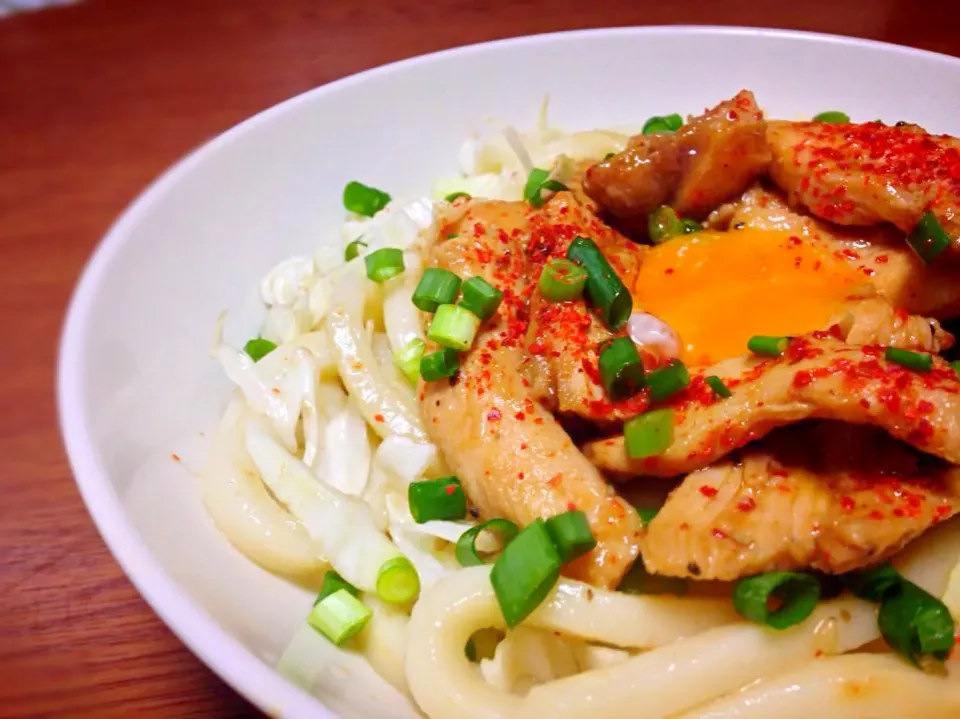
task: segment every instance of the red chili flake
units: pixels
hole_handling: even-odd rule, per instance
[[[844,249],[842,252],[842,256],[852,260],[856,260],[860,259],[860,255],[856,252],[850,249]]]
[[[523,480],[525,475],[524,476],[524,472],[518,472],[518,476],[517,474],[518,479]]]
[[[816,260],[813,266],[813,270],[815,271],[819,270],[822,266],[822,262],[820,260]]]
[[[487,416],[487,421],[499,421],[501,418],[501,412],[495,408],[488,411]]]
[[[875,276],[876,272],[876,271],[871,268],[867,267],[861,267],[860,270],[863,274],[869,277]]]
[[[788,238],[787,242],[788,246],[796,246],[802,244],[801,238],[795,235],[793,235]]]
[[[526,442],[522,442],[524,443],[521,443],[520,448],[521,450],[525,450],[528,448],[528,444]]]
[[[520,421],[522,421],[526,418],[524,412],[520,411],[515,414],[515,418]]]
[[[689,528],[689,524],[685,522],[682,522],[679,526],[680,531],[681,530],[688,530]]]
[[[445,488],[445,492],[447,495],[451,495],[455,493],[458,486],[451,484]]]
[[[869,409],[871,405],[869,401],[865,398],[861,398],[858,403],[865,409]]]
[[[935,410],[935,406],[931,401],[921,399],[917,404],[917,411],[923,414],[929,414]]]
[[[383,415],[378,413],[374,415],[374,420],[379,423],[384,423],[385,419]]]
[[[794,387],[801,388],[806,387],[811,384],[813,378],[810,372],[802,369],[801,371],[797,372],[793,379],[792,383]]]
[[[756,508],[756,504],[755,500],[751,497],[745,497],[738,502],[737,507],[738,511],[747,512],[752,511]]]
[[[817,658],[821,657],[823,655],[823,651],[819,649],[817,649],[814,653],[814,657]]]
[[[795,258],[793,263],[795,267],[800,267],[802,262],[802,258],[798,256],[798,257]]]
[[[182,461],[181,457],[176,453],[171,453],[171,457],[174,461],[178,462]]]
[[[840,503],[843,510],[847,512],[852,512],[856,507],[856,502],[851,497],[844,495],[846,496],[841,497]]]
[[[883,513],[878,510],[872,510],[868,516],[871,519],[876,520],[883,519],[884,517]]]
[[[726,539],[728,536],[724,531],[718,528],[713,528],[712,533],[713,537],[720,539]]]
[[[535,418],[534,419],[534,424],[541,425],[542,425],[544,421],[542,417],[537,417]]]
[[[699,492],[704,496],[708,498],[712,498],[716,496],[718,492],[716,488],[708,485],[704,485],[699,488]]]
[[[876,264],[885,264],[887,263],[889,259],[887,255],[886,254],[882,254],[877,256],[874,260]]]
[[[946,517],[951,514],[951,508],[946,505],[939,505],[934,511],[934,517],[935,521],[942,521]]]
[[[577,507],[577,506],[574,502],[571,501],[566,504],[568,511],[576,511]]]
[[[674,269],[672,268],[666,268],[664,272],[666,273],[664,274],[670,275],[674,273]]]

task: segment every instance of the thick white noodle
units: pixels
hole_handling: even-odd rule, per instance
[[[937,597],[944,597],[951,572],[960,558],[960,518],[955,518],[927,532],[898,555],[893,563],[903,575]]]
[[[363,317],[366,278],[355,271],[345,273],[339,282],[336,294],[337,301],[328,316],[326,322],[342,382],[363,416],[377,434],[384,438],[395,435],[422,441],[427,441],[416,403],[396,390],[383,375],[364,330]]]
[[[644,719],[659,719],[738,689],[762,677],[801,666],[819,652],[840,653],[866,644],[878,636],[874,606],[851,598],[824,602],[804,623],[785,631],[779,632],[754,624],[740,623],[708,630],[696,636],[661,647],[610,667],[581,674],[534,688],[526,698],[518,718],[549,716],[553,719],[581,719],[588,716],[602,716],[606,719],[633,719],[637,706],[643,706]],[[637,620],[619,613],[619,621],[625,625]],[[824,641],[824,627],[831,627],[829,641]]]
[[[460,717],[471,719],[518,716],[528,701],[496,690],[484,681],[476,666],[467,661],[463,650],[470,636],[479,629],[490,627],[504,628],[504,621],[490,583],[488,565],[460,570],[442,579],[422,594],[412,613],[407,646],[407,678],[413,695],[424,712],[433,719]],[[581,639],[623,647],[639,648],[663,646],[737,619],[729,600],[667,597],[641,597],[600,590],[576,581],[561,579],[555,591],[525,622],[525,626],[549,629]],[[541,716],[552,716],[556,707],[550,707]],[[544,689],[560,685],[552,682]],[[627,704],[635,710],[636,703]]]
[[[888,654],[859,653],[814,660],[797,670],[763,680],[743,690],[679,715],[675,719],[949,719],[960,716],[960,681],[954,672],[952,677],[935,676],[921,672],[898,657]]]
[[[362,596],[364,603],[372,610],[373,617],[357,638],[356,647],[364,655],[378,675],[407,696],[410,694],[406,678],[404,658],[409,617],[404,610],[388,604],[380,600],[374,595],[367,594]]]
[[[264,568],[284,576],[299,577],[312,574],[324,568],[326,564],[301,523],[277,504],[263,484],[245,448],[243,435],[246,421],[255,415],[242,399],[236,398],[229,405],[213,437],[212,448],[207,465],[200,476],[201,493],[206,510],[216,526],[239,551]]]

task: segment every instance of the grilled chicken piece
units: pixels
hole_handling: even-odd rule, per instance
[[[666,503],[649,525],[640,546],[646,570],[659,574],[703,579],[728,580],[774,570],[786,571],[810,567],[828,573],[842,573],[884,561],[933,525],[954,515],[960,508],[960,469],[924,457],[877,429],[829,422],[780,430],[758,446],[749,448],[739,460],[728,460],[691,474],[670,495]]]
[[[772,179],[789,193],[791,203],[805,206],[818,216],[841,225],[867,225],[888,222],[906,232],[912,230],[926,210],[933,211],[952,239],[954,248],[960,248],[960,140],[946,135],[934,136],[914,125],[888,126],[875,122],[860,124],[836,124],[776,121],[768,123],[767,136],[774,158],[769,170]]]
[[[631,416],[644,408],[645,402],[642,398],[626,403],[610,403],[598,379],[599,346],[614,336],[582,300],[570,302],[551,302],[544,299],[536,286],[543,266],[550,257],[564,256],[571,241],[577,236],[585,236],[594,240],[625,285],[630,288],[634,285],[644,250],[598,220],[589,207],[579,202],[568,193],[560,193],[539,211],[526,213],[521,231],[530,264],[528,279],[533,286],[526,296],[530,297],[529,323],[526,336],[526,347],[537,363],[541,376],[534,377],[534,372],[527,372],[528,379],[538,384],[546,381],[552,401],[552,408],[561,413],[576,415],[595,423],[605,423]]]
[[[692,119],[675,134],[638,135],[632,138],[624,151],[589,168],[586,173],[583,185],[585,192],[611,214],[635,225],[660,205],[669,204],[684,216],[701,217],[719,204],[738,194],[766,170],[771,157],[766,142],[766,124],[751,92],[742,91],[733,98]]]
[[[479,275],[502,290],[506,297],[494,318],[485,322],[472,350],[463,354],[459,372],[453,379],[421,384],[419,396],[421,410],[428,433],[462,483],[470,500],[484,517],[505,517],[523,526],[538,517],[549,517],[575,507],[586,513],[599,544],[594,551],[564,568],[564,573],[602,587],[615,587],[636,556],[640,525],[636,512],[623,501],[579,451],[551,413],[536,400],[524,375],[530,362],[524,347],[527,309],[524,292],[532,280],[530,254],[548,250],[546,237],[520,232],[532,210],[520,203],[476,202],[440,230],[439,237],[456,236],[433,245],[430,264],[452,270],[464,279]]]
[[[880,297],[887,299],[892,305],[909,313],[946,319],[960,315],[960,284],[957,280],[960,268],[956,262],[938,261],[928,266],[903,242],[903,233],[892,227],[845,228],[794,212],[779,193],[758,185],[746,191],[741,197],[712,213],[708,221],[711,226],[720,229],[750,228],[792,232],[805,240],[817,242],[846,258],[861,271]]]
[[[825,331],[792,340],[782,358],[741,357],[728,360],[695,376],[690,387],[674,397],[670,403],[677,412],[673,443],[662,455],[634,460],[627,456],[622,435],[587,443],[584,454],[599,468],[621,478],[642,475],[678,476],[709,465],[736,449],[767,435],[774,429],[808,419],[829,419],[881,427],[893,436],[952,463],[960,463],[960,378],[952,367],[937,356],[932,371],[923,374],[885,361],[883,347],[853,347],[829,336]],[[718,375],[733,392],[729,399],[718,399],[705,383],[705,376]]]
[[[941,353],[954,345],[954,336],[943,329],[938,321],[896,310],[884,299],[874,298],[851,303],[834,321],[841,337],[850,345],[882,345],[922,352]]]

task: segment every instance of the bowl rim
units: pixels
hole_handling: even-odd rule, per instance
[[[60,337],[57,360],[56,385],[58,419],[68,461],[85,506],[110,553],[141,596],[180,641],[211,670],[254,705],[269,715],[319,719],[339,719],[319,699],[287,680],[224,629],[181,590],[153,556],[130,521],[96,451],[82,411],[85,331],[99,284],[133,228],[147,215],[154,202],[205,159],[206,155],[239,139],[242,135],[305,102],[377,76],[395,74],[420,65],[437,62],[447,58],[494,51],[503,46],[537,46],[565,40],[598,36],[707,35],[733,38],[760,37],[842,45],[959,64],[960,59],[932,51],[851,36],[762,27],[671,24],[654,26],[606,27],[515,36],[432,52],[374,67],[305,91],[254,114],[195,148],[165,170],[135,197],[108,229],[84,265],[68,305]]]

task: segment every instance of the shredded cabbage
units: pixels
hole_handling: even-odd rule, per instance
[[[245,445],[264,482],[272,492],[303,525],[321,553],[346,580],[365,591],[374,591],[379,570],[386,561],[400,555],[400,551],[376,526],[366,503],[317,480],[306,465],[294,456],[272,437],[269,428],[261,418],[247,421],[245,432]]]
[[[348,402],[327,424],[324,435],[324,452],[321,458],[319,474],[332,487],[348,495],[359,497],[363,494],[368,482],[371,463],[371,452],[366,423],[352,403]]]

